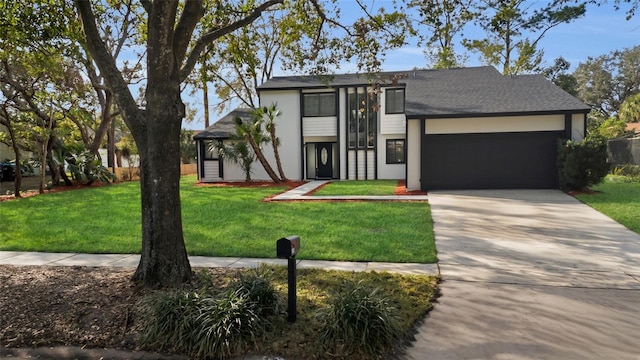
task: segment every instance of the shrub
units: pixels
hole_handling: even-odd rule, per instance
[[[140,319],[144,326],[141,339],[142,347],[166,350],[173,350],[190,354],[196,358],[209,358],[223,359],[234,355],[254,345],[258,337],[262,335],[271,324],[271,316],[279,313],[283,302],[270,281],[258,272],[247,275],[241,275],[224,291],[216,293],[205,286],[199,292],[187,291],[160,291],[143,298],[140,308]]]
[[[580,190],[596,184],[600,183],[609,172],[609,165],[607,161],[607,146],[605,138],[595,136],[588,137],[579,142],[568,140],[561,141],[558,147],[558,164],[560,188],[564,190]]]
[[[247,297],[252,302],[256,304],[261,316],[272,316],[281,314],[284,310],[284,301],[273,285],[268,272],[269,271],[259,268],[254,271],[247,273],[240,273],[234,282],[230,285],[231,291],[238,293]]]
[[[236,292],[224,292],[220,298],[207,298],[202,301],[202,305],[199,310],[200,314],[195,320],[197,328],[193,334],[194,338],[193,345],[189,353],[196,358],[202,358],[209,357],[217,359],[222,359],[230,357],[254,345],[257,337],[263,334],[266,328],[266,322],[260,313],[258,304],[250,300],[246,293],[237,290]]]
[[[634,165],[628,164],[624,165],[618,166],[611,170],[613,175],[622,176],[628,177],[632,179],[640,179],[640,165]]]
[[[318,311],[317,318],[321,325],[321,335],[319,340],[323,348],[335,356],[344,357],[354,353],[364,353],[370,356],[374,356],[383,352],[394,345],[396,341],[400,339],[402,332],[399,311],[392,303],[390,298],[380,293],[379,289],[369,289],[360,282],[355,284],[348,285],[346,289],[329,299],[329,306]]]
[[[144,326],[140,342],[144,347],[162,350],[174,350],[180,352],[189,352],[194,343],[193,336],[196,326],[196,320],[200,313],[201,299],[197,293],[184,291],[157,291],[141,300],[139,317]]]

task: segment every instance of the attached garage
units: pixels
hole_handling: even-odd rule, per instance
[[[443,189],[504,189],[527,188],[558,188],[558,177],[556,163],[558,141],[565,132],[546,131],[544,132],[516,132],[473,134],[436,134],[423,136],[421,176],[423,188],[432,190]]]
[[[586,134],[586,116],[590,108],[543,77],[536,75],[503,76],[492,68],[459,69],[411,75],[406,79],[407,155],[407,186],[409,190],[420,189],[424,191],[444,189],[525,189],[558,188],[557,151],[559,140],[565,139],[582,140]]]

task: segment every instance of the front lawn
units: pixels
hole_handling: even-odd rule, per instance
[[[275,258],[276,239],[293,234],[301,236],[302,249],[298,257],[304,259],[430,263],[436,261],[436,257],[430,208],[425,202],[262,202],[265,198],[285,189],[276,187],[245,188],[241,187],[194,187],[195,176],[185,176],[181,183],[183,226],[186,245],[189,255]],[[141,240],[139,183],[132,182],[115,185],[49,194],[0,203],[0,217],[2,224],[0,235],[0,250],[99,253],[139,253]]]
[[[376,196],[393,195],[398,183],[398,180],[348,180],[346,181],[338,181],[330,182],[314,193],[314,195],[329,196],[338,196],[342,195],[355,196]]]
[[[600,185],[593,187],[594,193],[588,194],[581,194],[575,195],[578,199],[622,224],[636,233],[640,233],[640,179],[635,179],[626,177],[609,175]]]

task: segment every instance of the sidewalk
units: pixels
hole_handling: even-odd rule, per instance
[[[134,254],[89,254],[67,253],[20,252],[10,251],[0,251],[0,265],[63,266],[117,267],[136,267],[140,260],[140,255]],[[328,261],[315,260],[297,260],[297,268],[320,268],[330,270],[353,271],[383,271],[406,274],[437,275],[439,270],[436,264],[401,263]],[[192,267],[218,267],[241,268],[254,268],[262,264],[287,265],[287,259],[251,258],[190,256],[189,259]]]
[[[271,199],[271,201],[288,201],[311,200],[337,200],[344,201],[348,200],[375,201],[428,201],[428,195],[395,195],[373,196],[369,195],[363,196],[330,196],[306,195],[315,189],[330,181],[318,180],[314,180],[278,195]]]

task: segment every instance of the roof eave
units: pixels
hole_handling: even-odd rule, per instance
[[[430,119],[453,118],[463,118],[476,117],[480,118],[485,117],[494,117],[517,116],[547,115],[568,114],[585,114],[590,113],[591,109],[582,108],[580,109],[556,110],[526,111],[499,112],[485,113],[461,113],[439,114],[423,114],[415,113],[417,114],[407,113],[406,118],[417,119]]]

